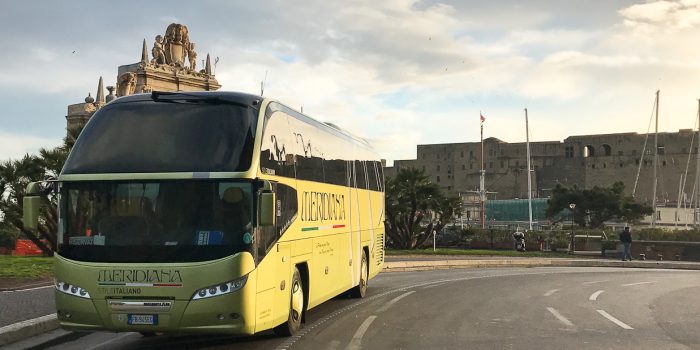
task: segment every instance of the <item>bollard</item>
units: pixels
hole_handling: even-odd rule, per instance
[[[646,260],[645,254],[644,253],[640,253],[639,256],[640,256],[640,260]]]

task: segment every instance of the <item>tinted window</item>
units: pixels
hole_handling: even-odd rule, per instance
[[[365,162],[361,161],[356,161],[354,162],[355,166],[355,167],[356,188],[361,189],[366,189],[367,187],[366,176],[366,170],[364,166]]]
[[[268,109],[265,126],[261,142],[261,152],[260,157],[261,171],[266,174],[295,178],[294,161],[294,140],[289,128],[288,115],[282,112]]]
[[[379,170],[378,167],[382,167],[380,163],[375,161],[366,161],[367,168],[367,172],[369,179],[369,189],[375,191],[380,191],[381,189]]]
[[[205,103],[137,101],[138,102],[113,103],[106,106],[93,116],[82,132],[62,172],[69,174],[88,173],[127,173],[245,171],[250,168],[257,114],[254,109],[230,104],[214,103]]]
[[[187,181],[137,182],[112,181],[100,182],[77,182],[65,183],[62,189],[62,216],[65,227],[59,251],[65,257],[80,261],[121,262],[180,262],[213,260],[245,250],[252,251],[252,212],[253,199],[250,182],[191,180]]]

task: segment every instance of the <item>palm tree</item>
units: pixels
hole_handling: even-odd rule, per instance
[[[57,248],[58,215],[57,208],[57,198],[55,194],[50,192],[42,198],[43,204],[40,213],[39,225],[37,231],[33,232],[25,228],[22,221],[23,213],[23,201],[27,185],[32,182],[56,179],[60,173],[69,153],[82,129],[82,125],[78,127],[69,129],[62,145],[51,149],[42,148],[39,152],[39,156],[26,154],[21,160],[10,160],[0,163],[0,220],[0,226],[9,226],[20,232],[40,248],[45,255],[51,255]]]
[[[420,170],[413,168],[399,170],[395,178],[389,178],[386,182],[386,224],[387,234],[397,248],[411,249],[421,246],[430,238],[433,231],[440,231],[454,217],[461,214],[461,204],[459,198],[447,198],[436,184],[431,183],[428,177]]]

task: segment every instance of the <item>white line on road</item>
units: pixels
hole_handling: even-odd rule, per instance
[[[44,289],[49,288],[54,288],[54,287],[53,283],[52,285],[39,287],[30,288],[14,290],[7,291],[3,291],[0,293],[12,293],[28,291]]]
[[[441,286],[447,283],[448,282],[444,282],[442,283],[438,283],[426,286],[421,288],[422,289],[427,289],[439,286]]]
[[[555,309],[551,307],[547,307],[547,310],[553,315],[560,321],[564,324],[570,327],[573,327],[574,325],[573,323],[563,316]]]
[[[657,281],[647,281],[645,282],[641,282],[625,284],[621,285],[624,287],[629,286],[641,285],[646,284],[650,284],[657,283]]]
[[[633,328],[619,320],[607,313],[606,311],[602,310],[597,310],[597,312],[612,322],[624,329],[630,330],[634,329]]]
[[[121,334],[115,337],[108,340],[95,345],[85,350],[92,350],[97,349],[100,347],[108,344],[135,334],[136,333],[128,332],[130,333]]]
[[[598,281],[591,281],[582,283],[582,285],[587,285],[601,283],[610,281],[608,280],[600,280]]]
[[[590,295],[589,300],[592,301],[596,301],[599,295],[603,293],[605,291],[603,290],[599,290]]]
[[[561,290],[559,289],[554,289],[550,290],[543,294],[544,297],[548,297]]]
[[[354,335],[350,343],[347,348],[349,350],[355,350],[361,348],[361,344],[362,338],[368,329],[371,324],[378,316],[371,315],[362,323]]]
[[[415,292],[416,291],[409,291],[395,298],[388,302],[376,311],[376,313],[381,313],[385,311],[390,308],[393,304],[397,302],[403,298]]]

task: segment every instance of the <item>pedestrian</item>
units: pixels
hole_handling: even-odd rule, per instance
[[[624,261],[628,259],[630,261],[632,260],[631,251],[630,252],[631,248],[632,239],[630,229],[627,225],[624,229],[620,234],[618,239],[622,242],[624,250],[623,251],[622,261]]]

